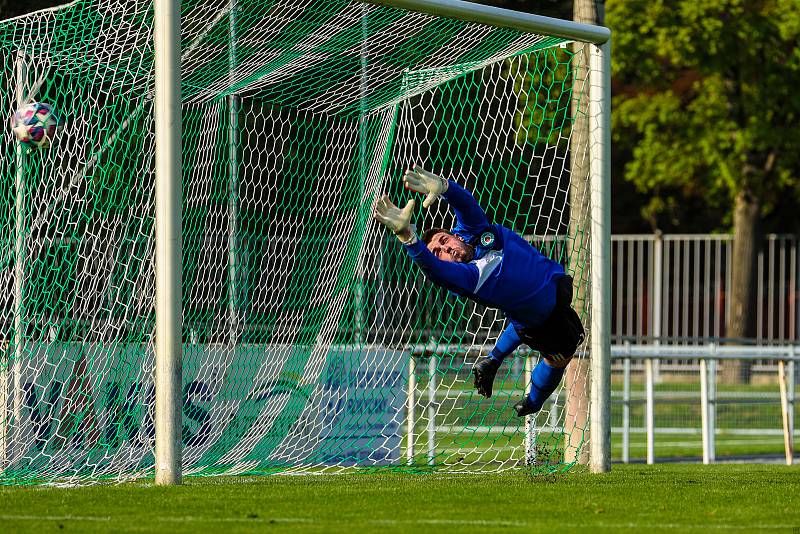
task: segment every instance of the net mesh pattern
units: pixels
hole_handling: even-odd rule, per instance
[[[519,349],[500,371],[492,400],[479,397],[471,387],[470,365],[494,343],[504,324],[502,313],[452,296],[426,281],[392,236],[370,218],[375,199],[385,191],[398,203],[412,197],[399,183],[404,170],[418,163],[469,188],[492,220],[518,232],[574,274],[577,310],[588,325],[588,231],[587,146],[571,133],[587,110],[587,75],[580,43],[567,46],[563,39],[343,0],[182,1],[183,233],[183,464],[186,475],[334,472],[356,469],[435,470],[445,472],[497,471],[527,464],[543,472],[568,469],[585,449],[587,368],[582,346],[564,385],[540,413],[523,421],[510,408],[525,389],[538,354]],[[80,0],[62,8],[0,22],[0,98],[8,114],[27,101],[53,104],[61,124],[50,149],[29,150],[17,143],[10,128],[3,129],[0,192],[0,275],[5,292],[0,297],[0,484],[71,483],[152,477],[154,457],[154,163],[152,3],[138,0]],[[445,203],[415,214],[419,229],[454,224]]]

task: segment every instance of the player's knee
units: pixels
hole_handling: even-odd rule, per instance
[[[550,366],[556,368],[563,368],[567,366],[573,357],[573,355],[568,356],[564,356],[560,355],[550,355],[544,357],[545,362]]]

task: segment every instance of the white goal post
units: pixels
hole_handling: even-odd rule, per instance
[[[155,0],[154,46],[155,50],[155,119],[156,249],[155,253],[156,295],[155,355],[156,361],[156,430],[155,459],[156,484],[173,485],[181,483],[182,381],[182,245],[181,241],[182,195],[181,119],[180,0]]]

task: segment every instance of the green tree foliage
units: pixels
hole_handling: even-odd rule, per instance
[[[606,21],[615,36],[612,58],[616,94],[613,105],[613,140],[632,154],[625,167],[625,177],[642,192],[654,193],[642,213],[655,226],[671,211],[679,211],[684,200],[698,197],[727,214],[723,224],[731,224],[736,197],[747,193],[765,216],[790,199],[796,204],[800,198],[800,94],[800,0],[608,0]]]

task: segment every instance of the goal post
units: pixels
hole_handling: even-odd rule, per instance
[[[155,84],[154,105],[155,127],[155,313],[155,484],[172,485],[181,484],[182,416],[182,324],[182,267],[183,263],[181,226],[182,218],[182,156],[181,152],[182,116],[181,109],[180,0],[154,0],[154,26]]]
[[[4,110],[14,110],[15,58],[23,50],[32,87],[27,99],[49,103],[65,118],[50,149],[26,150],[6,131],[0,157],[0,199],[12,199],[24,179],[24,194],[0,213],[0,269],[8,288],[25,288],[0,308],[3,339],[12,342],[0,361],[0,483],[85,482],[155,476],[156,483],[173,484],[191,475],[341,472],[351,470],[495,472],[528,464],[535,472],[566,472],[589,447],[591,471],[604,472],[610,467],[610,159],[610,33],[607,29],[459,1],[245,0],[78,0],[66,6],[0,22],[0,84]],[[494,344],[505,323],[499,311],[453,297],[425,280],[391,235],[371,219],[372,205],[383,192],[402,202],[412,197],[399,181],[404,169],[418,163],[469,188],[492,221],[512,229],[571,272],[580,291],[575,306],[590,336],[578,351],[580,384],[590,383],[590,400],[566,407],[564,383],[539,414],[520,421],[510,407],[525,390],[538,354],[521,348],[498,373],[493,399],[479,398],[471,386],[470,366]],[[419,229],[453,225],[452,215],[443,201],[413,215]],[[589,139],[571,134],[577,114],[589,119]]]
[[[592,471],[599,473],[610,470],[611,400],[610,354],[611,322],[611,190],[610,147],[611,143],[610,122],[611,89],[610,85],[610,41],[591,46],[590,105],[590,177],[592,215],[591,270],[592,303],[593,309],[591,327],[591,412],[590,416],[591,438],[590,462]]]

